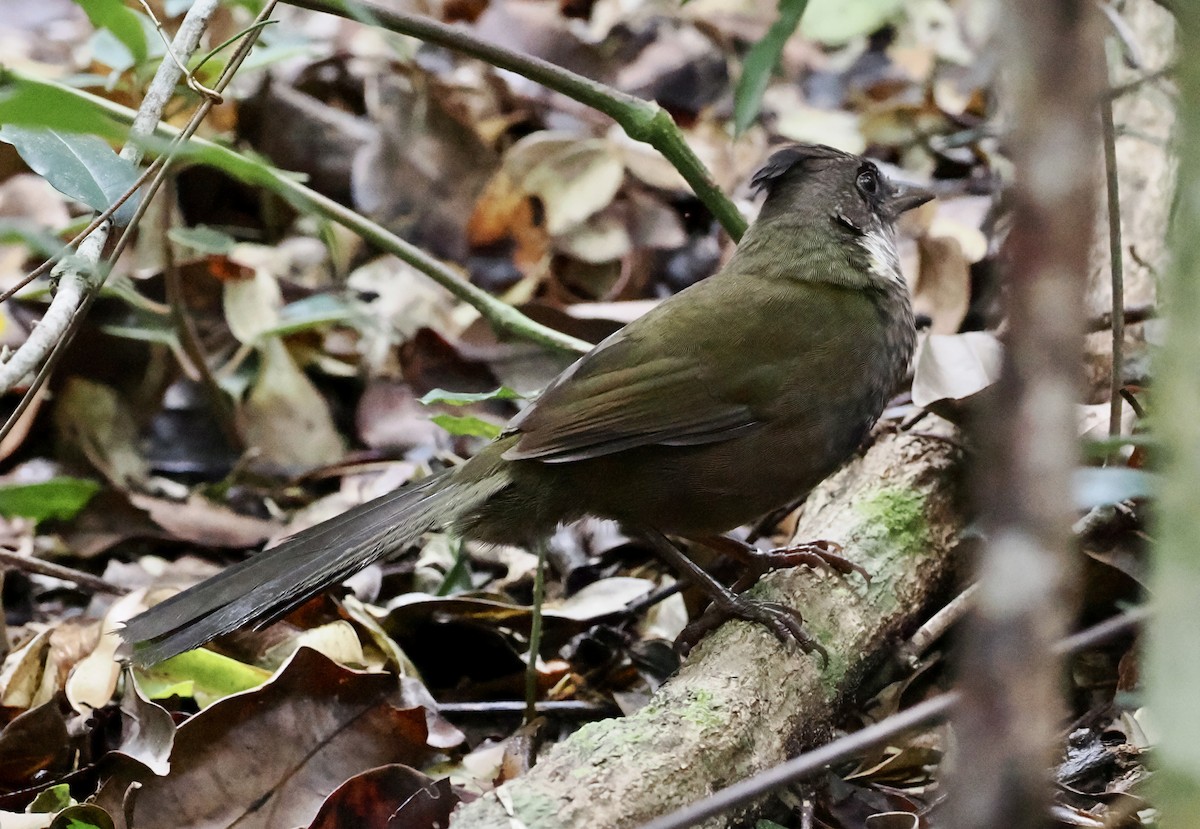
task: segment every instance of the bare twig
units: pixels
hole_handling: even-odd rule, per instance
[[[963,700],[958,691],[950,691],[929,699],[814,750],[798,756],[763,773],[733,785],[684,809],[645,824],[639,829],[685,829],[716,816],[741,808],[778,789],[822,771],[836,763],[852,759],[880,746],[887,744],[909,731],[943,721]],[[1053,650],[1060,655],[1068,655],[1103,643],[1137,628],[1150,616],[1146,608],[1138,608],[1113,617],[1057,643]]]
[[[1157,305],[1152,302],[1138,305],[1126,307],[1122,316],[1124,326],[1138,324],[1157,317],[1158,313]],[[1086,326],[1086,332],[1093,333],[1108,330],[1113,326],[1113,316],[1111,311],[1106,311],[1087,321]]]
[[[1161,80],[1174,74],[1177,68],[1176,63],[1170,63],[1165,66],[1153,71],[1144,74],[1126,83],[1112,87],[1107,91],[1106,96],[1109,100],[1114,100],[1137,91],[1147,84]]]
[[[7,566],[24,572],[38,574],[71,582],[95,592],[117,595],[123,595],[131,592],[126,588],[115,585],[89,573],[42,560],[6,547],[0,547],[0,565]]]
[[[960,593],[927,621],[913,635],[899,650],[898,656],[902,664],[914,665],[921,656],[954,625],[963,619],[972,609],[978,589],[976,585],[971,585]]]
[[[620,711],[614,704],[579,700],[544,700],[536,702],[534,707],[537,714],[565,719],[579,720],[607,718],[620,715]],[[485,717],[525,715],[528,707],[526,702],[515,700],[500,700],[485,702],[455,702],[439,703],[437,707],[438,713],[448,716],[480,716]]]
[[[1106,197],[1112,294],[1111,328],[1112,336],[1112,364],[1110,388],[1110,414],[1109,435],[1120,436],[1122,415],[1123,353],[1125,330],[1125,315],[1118,311],[1124,307],[1124,284],[1121,223],[1118,172],[1116,154],[1116,134],[1113,117],[1112,98],[1102,97],[1100,105],[1105,169]]]

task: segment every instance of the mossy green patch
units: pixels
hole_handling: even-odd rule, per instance
[[[885,487],[858,505],[857,509],[865,520],[864,525],[859,531],[864,541],[871,541],[885,545],[889,553],[911,556],[921,553],[929,543],[929,529],[924,512],[924,498],[919,492],[903,487]]]
[[[689,694],[689,699],[686,705],[682,706],[679,711],[679,716],[701,728],[721,728],[727,724],[727,718],[721,716],[718,703],[715,696],[710,692],[702,690],[698,690]]]
[[[604,762],[610,757],[619,757],[630,751],[636,751],[640,745],[653,740],[655,736],[654,728],[648,726],[646,731],[641,730],[640,723],[645,717],[646,708],[632,716],[619,719],[603,720],[587,724],[571,735],[570,739],[560,744],[559,750],[569,751],[572,755],[589,764]]]

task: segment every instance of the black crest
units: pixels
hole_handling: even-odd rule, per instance
[[[819,169],[829,163],[856,159],[852,155],[825,145],[811,144],[798,144],[781,149],[773,154],[751,180],[751,186],[756,192],[765,189],[769,191],[781,178],[798,167],[808,170]]]

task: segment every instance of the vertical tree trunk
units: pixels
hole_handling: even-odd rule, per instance
[[[1104,74],[1095,4],[1090,0],[1014,0],[1000,5],[1006,90],[1014,105],[1012,145],[1017,174],[1012,229],[1007,245],[1006,293],[1009,335],[1002,375],[980,438],[984,445],[974,482],[986,539],[978,565],[979,591],[959,665],[963,702],[955,722],[961,757],[949,811],[954,829],[1021,829],[1045,824],[1050,794],[1049,769],[1058,750],[1058,732],[1062,711],[1060,666],[1050,647],[1067,632],[1075,580],[1071,476],[1078,459],[1076,403],[1081,389],[1084,291],[1093,224],[1098,133],[1097,101]]]

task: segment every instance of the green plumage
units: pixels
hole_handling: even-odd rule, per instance
[[[536,402],[515,418],[501,437],[461,468],[370,502],[231,569],[130,621],[124,636],[139,642],[138,659],[154,662],[239,627],[268,620],[384,555],[403,549],[430,528],[444,524],[488,541],[526,544],[552,531],[556,524],[588,513],[667,533],[697,538],[724,532],[803,495],[845,461],[868,431],[906,371],[915,336],[908,294],[895,263],[892,223],[897,215],[928,196],[897,191],[865,160],[827,148],[806,145],[777,153],[755,180],[769,191],[762,212],[723,271],[670,298],[604,341],[556,379]]]

